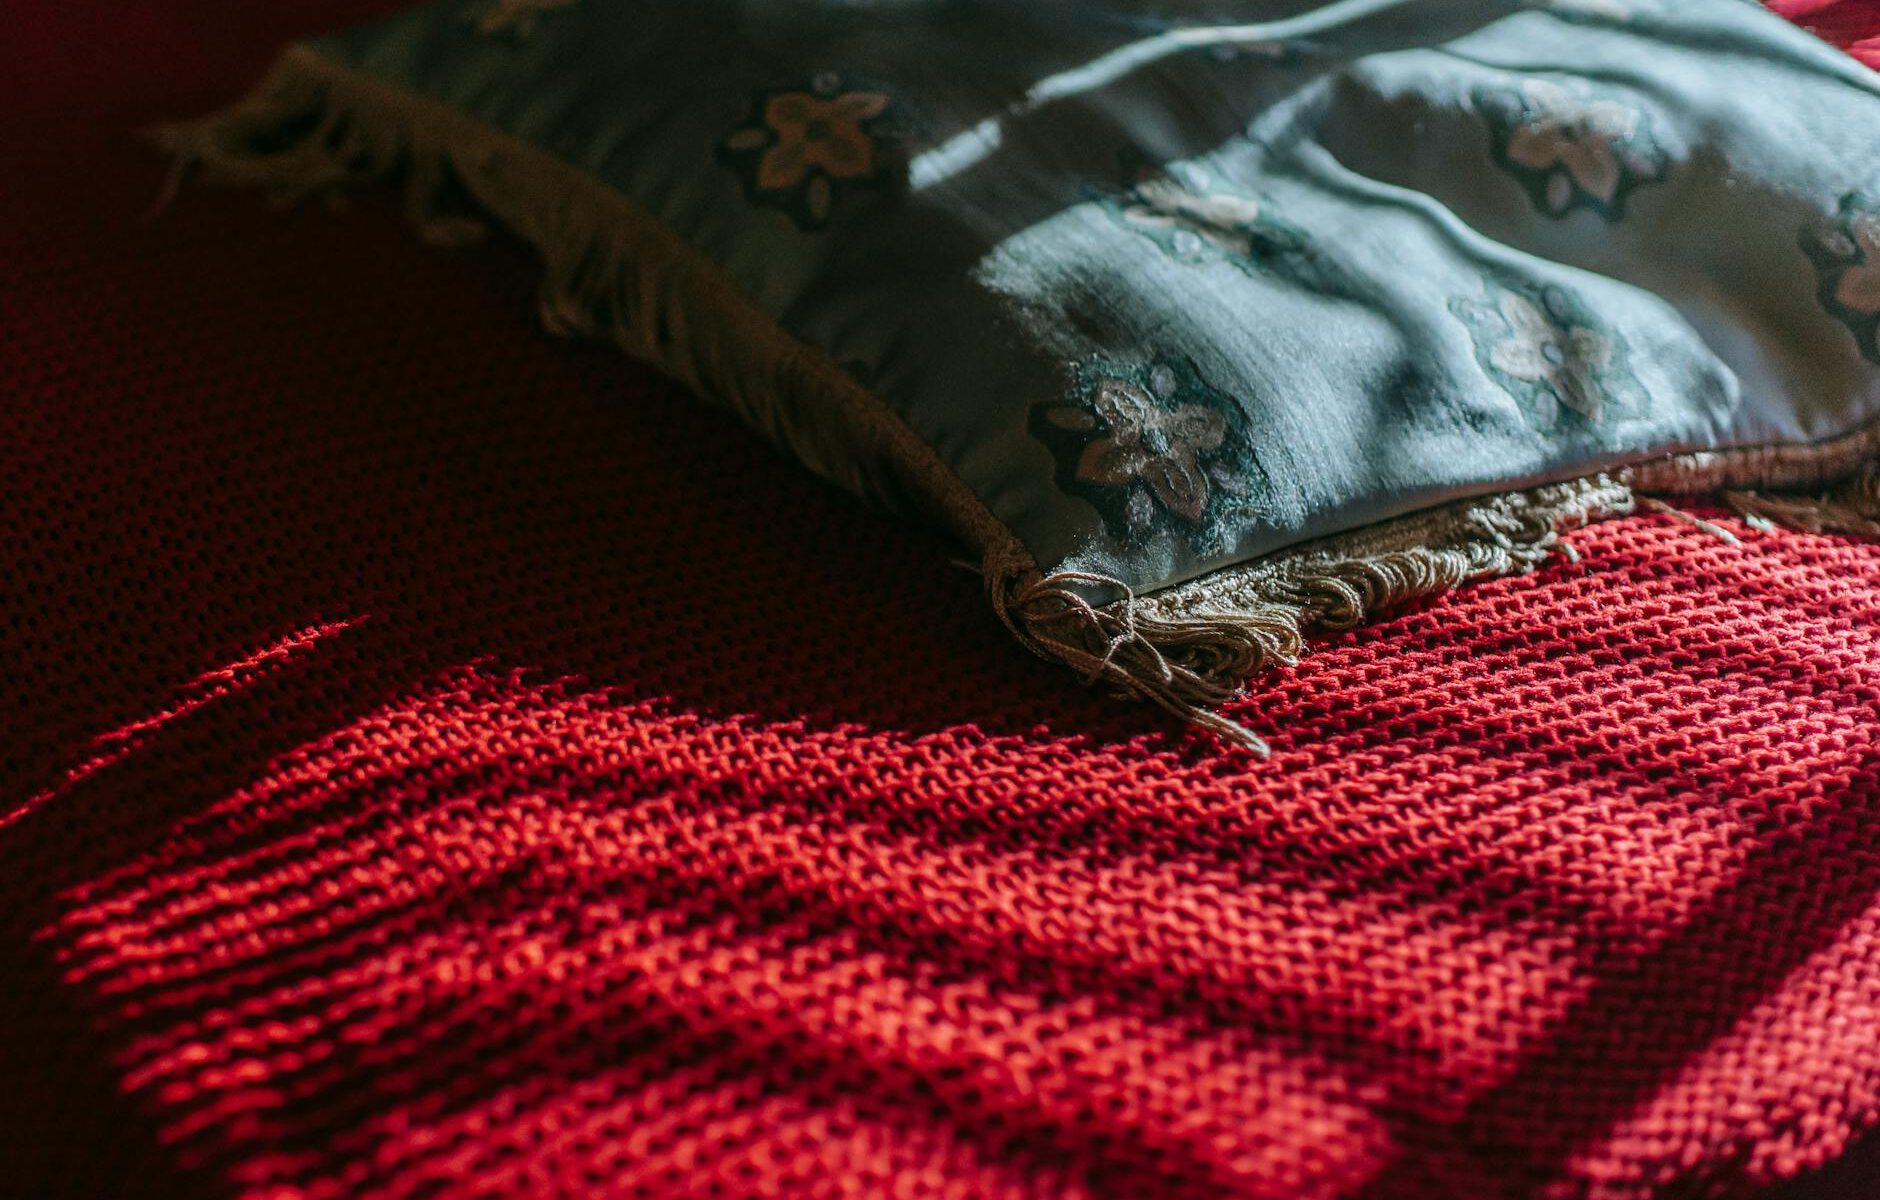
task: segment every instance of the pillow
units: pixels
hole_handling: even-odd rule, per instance
[[[432,241],[463,242],[490,220],[531,242],[546,263],[542,317],[556,331],[608,337],[739,413],[816,472],[876,501],[946,523],[981,559],[993,608],[1025,645],[1123,693],[1155,701],[1241,743],[1258,740],[1213,711],[1261,667],[1296,655],[1304,629],[1349,626],[1383,606],[1538,562],[1576,523],[1628,511],[1642,493],[1824,486],[1872,456],[1880,374],[1880,89],[1867,69],[1744,0],[1208,0],[446,0],[289,50],[256,95],[226,113],[160,133],[180,162],[296,197],[400,172],[417,229]],[[1793,520],[1859,518],[1859,490],[1811,504],[1771,497],[1767,510]]]

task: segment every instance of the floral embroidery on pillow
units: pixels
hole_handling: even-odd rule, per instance
[[[492,0],[479,6],[473,14],[479,32],[485,35],[508,35],[521,38],[531,36],[540,22],[542,14],[574,6],[580,0]]]
[[[823,72],[806,86],[756,93],[751,117],[720,144],[721,159],[740,174],[751,202],[781,208],[801,228],[811,231],[825,227],[843,194],[851,190],[882,187],[891,177],[883,150],[885,132],[879,125],[890,104],[889,96],[877,91],[847,89],[839,75]]]
[[[1133,149],[1124,152],[1123,186],[1095,193],[1098,203],[1118,223],[1153,242],[1165,255],[1187,264],[1224,260],[1246,272],[1276,275],[1295,280],[1311,291],[1343,295],[1348,289],[1312,251],[1311,239],[1301,230],[1275,215],[1263,199],[1226,181],[1210,178],[1194,164],[1185,164],[1179,169],[1151,164]]]
[[[1176,529],[1203,551],[1216,549],[1220,530],[1227,522],[1259,518],[1249,499],[1255,474],[1263,477],[1247,443],[1245,415],[1238,402],[1207,385],[1187,359],[1168,359],[1134,367],[1096,361],[1082,366],[1073,396],[1033,407],[1031,432],[1054,452],[1059,488],[1092,503],[1113,535],[1130,544],[1141,544],[1158,531]]]
[[[1579,207],[1588,207],[1610,222],[1621,219],[1628,196],[1640,185],[1663,179],[1669,158],[1653,136],[1648,115],[1632,105],[1545,80],[1528,79],[1516,89],[1478,89],[1474,99],[1490,123],[1495,160],[1525,187],[1538,209],[1557,218]]]
[[[1602,327],[1569,292],[1556,286],[1522,289],[1494,284],[1488,302],[1453,300],[1450,309],[1469,329],[1481,367],[1541,428],[1556,429],[1570,420],[1586,425],[1599,425],[1610,406],[1629,402],[1631,389],[1625,344],[1617,335]]]
[[[1126,189],[1104,196],[1105,207],[1125,225],[1148,237],[1167,254],[1185,261],[1198,261],[1217,254],[1238,260],[1251,260],[1261,251],[1295,244],[1290,232],[1267,215],[1258,197],[1222,186],[1191,187],[1166,168],[1146,164],[1126,173]]]
[[[1820,280],[1819,297],[1824,307],[1851,331],[1864,357],[1880,365],[1880,199],[1854,192],[1842,199],[1838,218],[1804,235],[1803,247],[1813,261]]]

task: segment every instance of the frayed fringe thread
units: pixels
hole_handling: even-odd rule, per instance
[[[331,201],[358,184],[402,175],[406,215],[425,242],[461,246],[486,235],[485,216],[530,245],[544,263],[538,306],[543,326],[557,335],[603,338],[706,396],[728,403],[747,424],[835,483],[893,510],[927,509],[980,549],[1011,535],[898,418],[837,365],[793,339],[757,308],[721,270],[621,194],[570,164],[434,101],[332,63],[308,48],[294,47],[247,100],[201,120],[158,128],[151,137],[176,160],[169,192],[194,170],[210,183],[260,188],[284,205],[315,197]]]
[[[1722,501],[1746,520],[1813,534],[1836,533],[1880,540],[1880,466],[1869,464],[1858,474],[1831,489],[1812,496],[1789,496],[1757,491],[1728,491],[1721,493]]]
[[[446,215],[442,209],[450,151],[441,141],[430,143],[416,124],[366,119],[359,107],[334,96],[335,80],[307,66],[291,51],[248,99],[200,121],[165,125],[150,131],[151,139],[173,158],[173,170],[154,209],[159,212],[173,200],[189,170],[201,170],[212,183],[261,189],[283,208],[316,196],[333,203],[343,189],[405,169],[406,212],[415,231],[428,243],[449,246],[472,244],[488,234],[484,223],[466,215]]]
[[[1604,475],[1453,504],[1268,556],[1252,564],[1226,568],[1150,596],[1136,597],[1121,581],[1090,573],[987,572],[994,605],[1013,633],[1031,649],[1128,694],[1149,700],[1237,745],[1264,755],[1268,747],[1255,733],[1213,711],[1231,699],[1262,669],[1297,661],[1306,632],[1346,630],[1383,611],[1480,579],[1522,573],[1543,561],[1558,546],[1560,534],[1597,519],[1633,511],[1632,491]],[[1123,598],[1098,607],[1083,598],[1080,587],[1120,591]]]
[[[1233,697],[1248,678],[1269,663],[1294,660],[1302,646],[1298,614],[1277,604],[1247,611],[1171,619],[1159,618],[1120,580],[1094,573],[1060,571],[1047,576],[1033,570],[1001,577],[997,572],[988,575],[989,592],[996,612],[1016,637],[1034,653],[1083,673],[1085,684],[1104,682],[1125,696],[1147,700],[1230,743],[1266,755],[1269,747],[1254,732],[1213,710]],[[1122,592],[1122,599],[1094,606],[1077,590],[1080,585]]]
[[[265,188],[279,203],[334,197],[346,187],[403,171],[406,215],[425,242],[457,247],[485,236],[485,223],[451,207],[463,197],[534,247],[545,263],[540,316],[551,333],[604,337],[705,394],[728,401],[750,424],[828,478],[890,507],[926,509],[978,549],[990,599],[999,617],[1026,647],[1126,696],[1149,701],[1233,744],[1266,754],[1261,738],[1218,712],[1258,671],[1296,660],[1308,630],[1346,630],[1390,608],[1488,577],[1522,573],[1546,559],[1567,529],[1634,510],[1634,489],[1675,493],[1735,485],[1747,462],[1715,454],[1684,456],[1640,469],[1452,504],[1277,553],[1142,597],[1109,576],[1074,571],[1043,574],[1016,538],[897,416],[838,367],[782,331],[711,264],[623,197],[569,165],[435,103],[343,68],[296,47],[249,99],[204,120],[160,128],[153,136],[177,164],[158,206],[168,202],[192,168],[214,182]],[[1880,537],[1880,471],[1867,472],[1814,500],[1741,491],[1723,493],[1740,514],[1813,532],[1837,531]],[[1876,436],[1871,430],[1839,452],[1870,458]],[[1784,448],[1759,453],[1792,457],[1811,448]],[[1085,597],[1094,591],[1121,597],[1098,605]]]

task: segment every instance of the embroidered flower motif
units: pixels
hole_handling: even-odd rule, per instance
[[[1620,387],[1626,373],[1621,342],[1596,324],[1563,289],[1548,286],[1531,295],[1505,287],[1496,287],[1491,306],[1457,301],[1450,308],[1470,327],[1482,365],[1511,396],[1524,401],[1537,416],[1558,422],[1560,409],[1570,410],[1589,424],[1599,424],[1609,405],[1621,401]]]
[[[533,33],[541,18],[541,14],[555,10],[572,7],[579,0],[490,0],[476,16],[477,29],[484,35],[506,34],[519,37],[526,37]]]
[[[1220,192],[1201,193],[1188,190],[1166,173],[1154,172],[1141,179],[1120,211],[1124,221],[1167,239],[1167,247],[1179,257],[1192,258],[1202,253],[1206,245],[1231,256],[1247,256],[1253,251],[1253,231],[1261,217],[1261,207],[1257,199]]]
[[[1495,152],[1500,163],[1520,180],[1543,211],[1557,218],[1579,206],[1590,207],[1608,220],[1620,219],[1627,195],[1640,184],[1662,179],[1668,158],[1653,138],[1645,112],[1615,100],[1589,98],[1550,81],[1529,79],[1518,92],[1482,90],[1476,100],[1495,128]]]
[[[1235,436],[1242,420],[1237,404],[1202,383],[1191,363],[1162,361],[1139,371],[1097,364],[1083,372],[1079,389],[1069,402],[1049,402],[1034,409],[1032,429],[1058,455],[1060,486],[1091,501],[1117,535],[1137,543],[1174,520],[1194,544],[1206,546],[1219,538],[1213,527],[1231,513],[1248,514],[1252,507],[1239,502],[1249,494],[1244,439]]]
[[[1870,315],[1880,313],[1880,213],[1863,213],[1853,220],[1845,242],[1836,243],[1833,248],[1845,249],[1850,244],[1859,251],[1859,256],[1842,270],[1833,295],[1839,304],[1856,312]]]
[[[783,208],[804,229],[822,228],[827,222],[843,189],[881,185],[886,179],[876,121],[889,109],[889,97],[874,91],[845,90],[838,76],[824,73],[811,82],[809,88],[759,93],[749,123],[725,138],[720,150],[726,161],[743,175],[751,201]]]
[[[1109,434],[1086,445],[1075,470],[1079,479],[1101,487],[1123,487],[1142,480],[1164,508],[1190,522],[1200,521],[1208,500],[1208,480],[1201,467],[1201,457],[1219,448],[1226,435],[1226,422],[1219,413],[1192,403],[1165,409],[1140,386],[1117,378],[1099,382],[1092,407]],[[1082,410],[1059,410],[1057,414],[1076,413],[1073,425],[1084,424]]]
[[[1813,260],[1820,280],[1819,298],[1824,307],[1851,330],[1864,357],[1880,365],[1880,199],[1853,192],[1841,200],[1839,218],[1803,237],[1803,246]]]
[[[1606,399],[1598,376],[1612,361],[1611,343],[1602,335],[1585,327],[1560,325],[1533,302],[1512,292],[1503,292],[1500,309],[1509,326],[1509,335],[1491,347],[1490,360],[1498,370],[1519,380],[1544,384],[1560,403],[1595,422],[1600,417]]]
[[[1292,271],[1306,271],[1309,257],[1301,253],[1309,243],[1302,233],[1267,212],[1259,198],[1225,184],[1205,180],[1200,168],[1190,164],[1183,171],[1201,182],[1194,184],[1166,168],[1147,163],[1137,151],[1123,152],[1123,185],[1119,190],[1094,193],[1101,205],[1125,226],[1149,238],[1170,256],[1188,262],[1224,257],[1245,269],[1277,267],[1283,257]]]

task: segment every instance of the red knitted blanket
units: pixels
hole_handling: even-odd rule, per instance
[[[1873,66],[1880,67],[1880,20],[1873,0],[1765,0],[1768,7],[1846,49],[1856,57]]]
[[[1756,531],[1708,510],[1741,544],[1659,514],[1593,527],[1535,575],[1476,587],[1326,645],[1245,703],[1276,754],[1250,769],[1152,713],[1069,692],[1051,668],[1013,653],[939,543],[858,509],[613,352],[548,342],[527,321],[532,265],[514,248],[446,254],[413,245],[391,203],[270,214],[243,195],[195,194],[155,226],[136,223],[162,172],[124,130],[217,105],[244,88],[283,38],[385,9],[388,0],[19,1],[0,53],[0,1194],[25,1197],[927,1196],[1364,1198],[1874,1196],[1880,1073],[1880,547],[1842,539]],[[1785,0],[1786,14],[1880,60],[1880,3]]]

